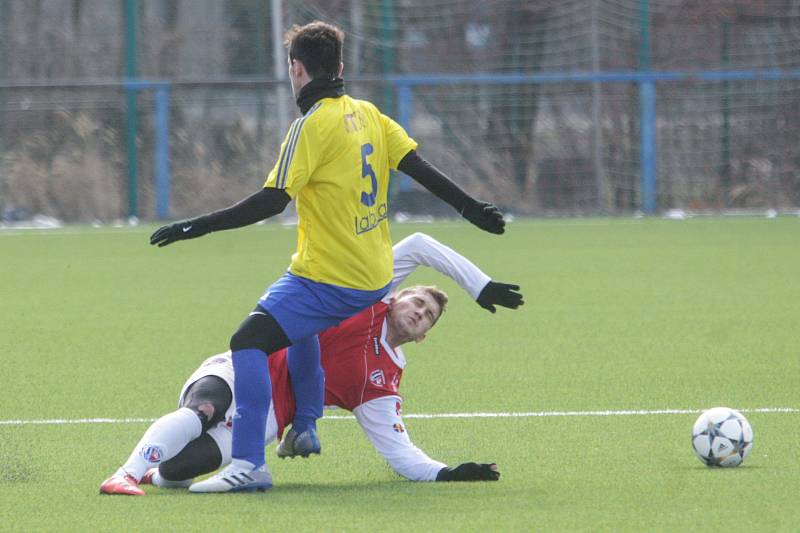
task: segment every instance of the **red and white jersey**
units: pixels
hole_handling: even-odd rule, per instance
[[[399,396],[398,391],[405,363],[405,358],[400,348],[392,349],[386,341],[387,328],[386,317],[390,305],[380,302],[319,335],[322,367],[325,373],[325,405],[339,407],[351,411],[368,401],[387,396]],[[294,401],[288,377],[287,351],[283,350],[271,355],[269,359],[273,388],[273,400],[276,405],[276,417],[280,431],[291,422],[294,411]]]
[[[393,349],[387,342],[387,316],[389,304],[380,302],[340,324],[321,333],[319,337],[326,382],[325,393],[325,404],[351,410],[368,401],[389,395],[397,395],[404,368],[406,364],[405,356],[399,347]]]

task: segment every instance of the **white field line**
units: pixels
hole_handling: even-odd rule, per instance
[[[441,419],[464,418],[520,418],[553,417],[588,417],[621,416],[672,415],[701,413],[704,409],[663,409],[661,410],[618,410],[596,411],[554,411],[532,412],[495,412],[415,414],[405,414],[402,418],[411,419]],[[54,425],[77,424],[117,424],[154,422],[155,418],[123,418],[119,419],[107,418],[90,418],[86,419],[62,419],[0,420],[0,425]],[[779,407],[771,408],[760,408],[738,409],[744,413],[800,413],[799,408]],[[354,416],[344,415],[326,415],[323,419],[342,420],[353,420]]]

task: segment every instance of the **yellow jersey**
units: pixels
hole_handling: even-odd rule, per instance
[[[399,161],[418,146],[400,125],[380,112],[372,103],[345,96],[323,98],[314,104],[304,116],[294,121],[281,148],[278,160],[268,176],[264,186],[281,189],[296,200],[298,219],[297,249],[292,258],[289,270],[294,274],[319,282],[360,290],[377,290],[391,282],[393,264],[392,247],[388,224],[388,194],[390,169],[396,169]]]

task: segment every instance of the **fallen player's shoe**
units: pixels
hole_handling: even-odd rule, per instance
[[[245,461],[239,462],[235,460],[231,464],[209,479],[192,484],[189,488],[189,492],[200,493],[210,493],[252,491],[263,491],[272,488],[272,476],[266,464],[254,469],[251,464]]]
[[[188,488],[192,483],[191,479],[179,481],[173,481],[163,478],[160,474],[157,468],[151,468],[143,476],[139,483],[141,485],[150,484],[162,488]]]
[[[100,487],[100,493],[112,495],[121,495],[146,496],[145,492],[140,489],[137,482],[133,477],[128,475],[124,476],[115,474],[103,482]]]
[[[290,429],[278,446],[276,450],[277,455],[281,458],[301,456],[306,458],[311,454],[320,454],[321,450],[321,445],[314,428],[310,427],[300,434],[296,433],[294,429]]]

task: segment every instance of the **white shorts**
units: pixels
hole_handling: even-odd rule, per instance
[[[230,351],[207,358],[201,365],[187,380],[183,386],[179,398],[179,408],[183,403],[186,393],[190,386],[202,378],[208,376],[215,376],[224,380],[230,389],[233,397],[234,385],[234,373]],[[206,432],[216,441],[222,455],[222,466],[227,465],[231,460],[232,438],[232,421],[236,406],[234,398],[224,416],[223,420]],[[271,401],[267,421],[265,443],[268,444],[277,438],[277,424],[272,403]]]

